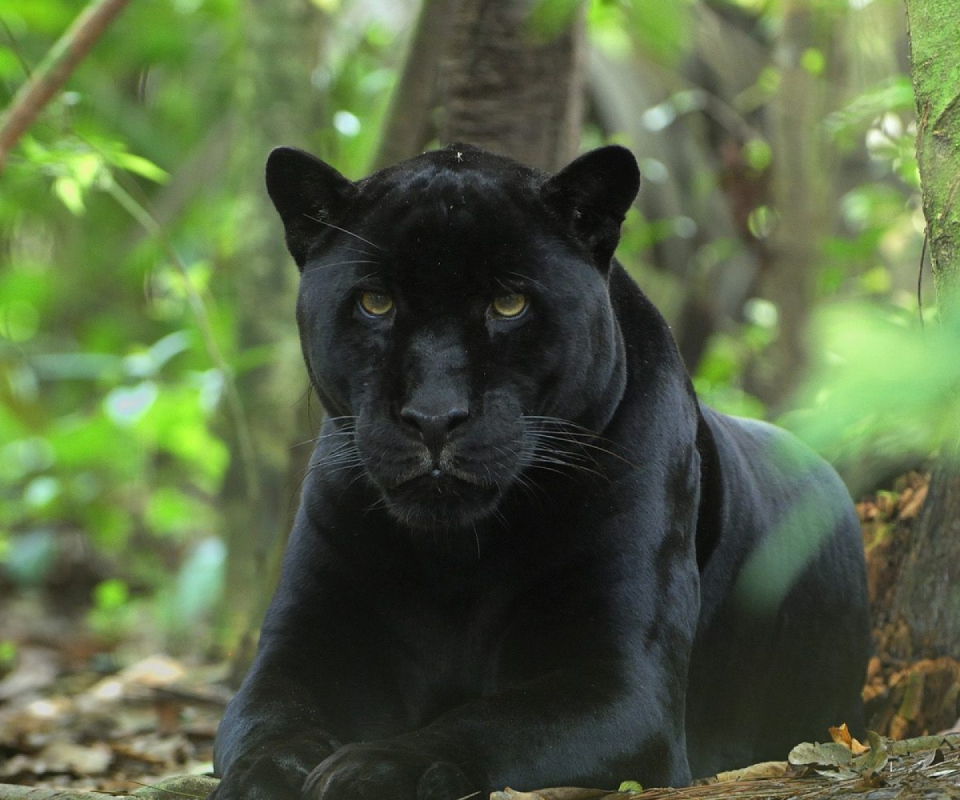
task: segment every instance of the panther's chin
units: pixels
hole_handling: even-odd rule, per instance
[[[496,485],[484,485],[456,477],[448,473],[434,473],[417,476],[383,492],[386,508],[401,523],[412,528],[437,530],[463,527],[480,521],[494,512],[501,499],[501,491]]]

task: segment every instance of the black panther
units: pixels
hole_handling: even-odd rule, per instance
[[[270,153],[265,180],[301,276],[296,316],[309,378],[326,411],[276,593],[264,623],[255,662],[223,719],[216,741],[217,800],[320,798],[324,800],[452,800],[495,789],[574,785],[616,788],[621,779],[662,786],[784,755],[795,742],[825,737],[829,724],[862,725],[860,693],[869,648],[865,572],[859,527],[849,497],[833,469],[788,434],[769,425],[719,414],[698,402],[666,322],[613,257],[622,221],[640,186],[636,160],[624,147],[603,146],[551,175],[467,145],[452,145],[352,182],[305,152],[283,147]]]

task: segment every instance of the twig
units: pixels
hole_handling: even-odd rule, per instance
[[[2,173],[8,153],[30,127],[37,116],[63,85],[116,16],[124,9],[130,0],[94,0],[75,21],[51,49],[34,74],[21,87],[13,99],[0,126],[0,173]]]
[[[0,25],[8,39],[10,48],[19,62],[26,78],[28,79],[32,76],[32,71],[29,65],[23,56],[18,43],[17,39],[9,25],[4,18],[0,15]]]

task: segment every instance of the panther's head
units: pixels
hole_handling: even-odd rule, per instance
[[[533,470],[570,470],[588,461],[591,436],[606,427],[622,395],[625,379],[623,344],[611,304],[607,283],[621,223],[639,188],[639,171],[631,153],[614,145],[587,153],[553,176],[467,145],[454,145],[416,157],[354,183],[308,153],[288,148],[273,150],[267,164],[267,188],[285,226],[287,245],[302,274],[297,309],[301,342],[311,380],[330,417],[319,455],[320,466],[360,468],[378,489],[392,516],[414,528],[465,526],[493,513],[510,488],[533,479]]]

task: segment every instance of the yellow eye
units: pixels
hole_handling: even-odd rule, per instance
[[[516,293],[511,293],[498,296],[494,298],[491,304],[491,308],[495,316],[503,318],[515,318],[521,315],[528,307],[528,299],[524,294]]]
[[[394,306],[393,300],[389,294],[378,292],[368,292],[361,293],[359,300],[359,305],[362,310],[369,315],[379,317],[384,316],[390,313]]]

